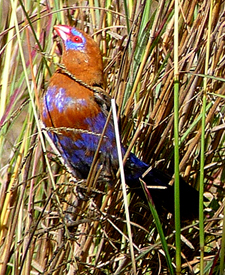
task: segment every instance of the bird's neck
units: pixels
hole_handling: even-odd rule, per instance
[[[65,68],[64,74],[66,71],[77,79],[89,85],[96,85],[101,86],[103,83],[103,66],[101,58],[99,60],[99,56],[96,58],[91,57],[91,59],[88,54],[83,53],[70,51],[67,51],[67,52],[63,54],[62,61],[62,63]]]

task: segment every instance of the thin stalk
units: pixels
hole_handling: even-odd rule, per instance
[[[225,252],[225,225],[224,227],[225,223],[225,200],[223,200],[223,207],[224,205],[223,214],[223,220],[222,237],[221,243],[220,256],[220,269],[219,274],[222,275],[224,274],[225,270],[224,262]],[[224,99],[224,96],[222,95],[217,95],[223,97]]]
[[[179,16],[179,1],[175,0],[175,15],[174,13],[175,18],[174,23],[174,152],[175,180],[174,184],[175,186],[174,190],[175,206],[175,230],[176,252],[176,274],[180,274],[181,270],[181,246],[180,233],[181,235],[180,228],[180,199],[179,176],[179,76],[178,61],[178,57],[179,53],[178,52],[179,40],[178,35],[179,37],[179,28],[178,24]]]
[[[126,17],[127,31],[128,35],[130,32],[130,24],[129,20],[130,16],[129,14],[129,10],[131,11],[133,9],[131,7],[133,6],[130,2],[130,10],[128,7],[129,4],[128,4],[126,0],[124,0],[124,8]],[[131,1],[127,1],[129,2]]]
[[[205,77],[203,81],[203,88],[202,109],[202,121],[201,136],[201,140],[200,147],[201,145],[200,158],[200,178],[199,199],[199,222],[200,236],[199,234],[200,240],[200,275],[204,275],[204,225],[203,204],[204,182],[204,174],[205,152],[205,133],[206,111],[206,101],[207,97],[206,93],[207,85],[207,77]],[[206,75],[208,71],[210,52],[210,38],[211,30],[212,18],[213,0],[211,0],[209,17],[208,28],[208,33],[206,49],[205,73]]]
[[[0,80],[1,84],[1,88],[0,105],[0,120],[1,120],[4,114],[6,108],[7,102],[8,86],[8,82],[10,74],[10,62],[12,55],[13,40],[14,34],[14,27],[13,29],[14,23],[13,16],[11,16],[9,24],[9,27],[10,31],[8,31],[6,44],[7,44],[4,60],[4,65],[1,70],[2,70],[2,74],[1,72],[2,77]],[[4,143],[4,135],[3,133],[0,137],[0,153],[2,156],[4,149],[3,145]]]
[[[163,250],[164,250],[165,256],[169,270],[170,274],[174,275],[174,272],[171,258],[170,256],[168,247],[165,235],[163,231],[162,225],[156,209],[152,200],[151,195],[147,187],[146,183],[142,180],[141,181],[142,187],[144,192],[150,209],[158,232],[159,234]]]
[[[220,254],[220,273],[218,274],[223,275],[225,270],[224,264],[225,248],[225,225],[224,227],[225,221],[225,206],[224,209],[223,214],[224,214],[223,218],[223,222],[222,237],[221,247]],[[223,203],[225,204],[225,200]]]
[[[118,155],[119,164],[121,181],[123,194],[124,199],[124,203],[126,218],[127,227],[129,240],[130,250],[132,262],[133,272],[133,274],[137,274],[136,271],[136,267],[134,251],[132,237],[131,227],[130,222],[129,209],[127,201],[127,194],[126,189],[125,176],[123,166],[123,158],[121,148],[119,133],[119,129],[118,125],[116,108],[115,99],[111,99],[112,111],[114,125],[115,131],[116,140]]]
[[[200,162],[200,179],[199,198],[199,222],[200,236],[199,234],[200,240],[200,274],[204,275],[203,274],[204,266],[204,223],[203,206],[203,202],[204,182],[204,165],[205,153],[204,155],[205,147],[205,123],[206,103],[206,92],[204,88],[203,92],[202,107],[202,115],[203,113],[202,120],[201,139],[200,145],[201,143]]]
[[[12,15],[10,21],[9,25],[10,31],[8,31],[7,40],[7,46],[5,56],[4,65],[2,75],[2,79],[1,81],[2,85],[0,101],[0,120],[4,114],[6,105],[7,97],[8,81],[10,74],[10,60],[12,56],[12,50],[13,42],[14,30],[13,26],[14,26],[13,16]]]

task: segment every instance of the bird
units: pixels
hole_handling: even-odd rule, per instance
[[[75,177],[79,179],[87,179],[94,158],[98,148],[97,168],[101,170],[100,177],[103,182],[113,185],[115,181],[117,171],[119,166],[118,161],[118,155],[115,137],[114,126],[110,111],[110,97],[104,89],[104,80],[102,54],[96,42],[87,33],[74,27],[66,25],[57,25],[53,27],[62,42],[62,51],[61,62],[51,78],[41,98],[40,116],[46,130],[50,138],[58,150],[65,163],[70,169]],[[148,187],[152,199],[157,209],[162,208],[169,212],[174,213],[174,186],[170,185],[171,176],[156,168],[149,169],[150,166],[130,152],[124,165],[125,180],[131,191],[138,195],[146,203],[146,196],[142,188],[140,180],[144,181]],[[180,214],[182,220],[189,220],[196,219],[198,215],[199,192],[187,183],[180,176]],[[126,146],[122,146],[121,148],[123,157],[127,150]],[[159,186],[160,188],[151,188],[151,186]]]

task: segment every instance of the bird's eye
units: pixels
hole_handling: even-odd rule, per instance
[[[81,37],[79,36],[72,36],[71,39],[72,42],[77,43],[82,43],[83,41]]]

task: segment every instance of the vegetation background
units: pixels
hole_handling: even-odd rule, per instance
[[[224,0],[160,1],[141,0],[125,1],[81,1],[45,0],[41,1],[1,0],[0,5],[0,76],[1,80],[0,109],[0,274],[193,274],[224,274],[224,251],[225,247],[224,212],[224,119],[225,25]],[[174,225],[179,229],[179,223],[166,214],[160,216],[160,223],[137,197],[127,197],[131,222],[127,222],[120,182],[111,190],[107,189],[76,206],[76,182],[61,164],[45,135],[38,118],[39,99],[59,61],[60,51],[58,40],[54,38],[53,28],[54,24],[69,24],[90,33],[99,45],[102,51],[105,68],[106,90],[116,100],[121,121],[121,140],[138,156],[153,167],[174,173],[174,143],[179,146],[179,158],[175,158],[179,163],[179,171],[188,183],[200,191],[200,220],[181,223],[181,231],[176,231],[181,243],[175,241]],[[174,92],[174,79],[179,72],[179,93]],[[96,183],[93,174],[88,186],[95,190]],[[178,143],[173,139],[178,128]],[[203,213],[203,188],[206,198]],[[180,119],[174,123],[174,116]],[[178,40],[179,48],[174,47]]]

